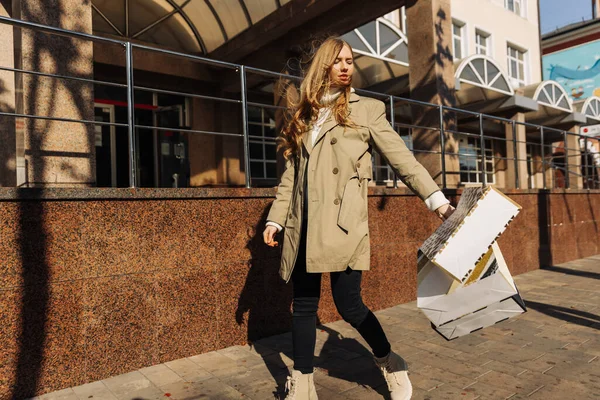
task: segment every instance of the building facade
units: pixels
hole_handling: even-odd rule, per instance
[[[283,164],[274,141],[283,123],[287,96],[294,96],[312,41],[330,34],[344,35],[355,49],[357,92],[385,101],[390,122],[455,205],[465,185],[496,185],[524,209],[498,241],[513,275],[598,253],[600,193],[589,185],[590,167],[582,157],[579,130],[593,118],[569,100],[567,91],[554,81],[542,81],[536,47],[537,5],[533,0],[490,1],[410,0],[351,0],[203,1],[197,0],[0,0],[0,282],[0,344],[0,398],[24,398],[109,377],[160,363],[247,342],[290,329],[291,288],[277,276],[281,250],[263,245],[262,232]],[[373,180],[368,197],[372,271],[365,275],[363,291],[367,304],[375,310],[415,299],[417,250],[441,222],[399,181],[375,152]],[[322,323],[339,319],[332,302],[325,301],[318,314]],[[589,109],[598,110],[599,103],[589,101]]]

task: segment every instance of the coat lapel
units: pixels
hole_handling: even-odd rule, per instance
[[[312,147],[310,139],[310,130],[305,132],[304,132],[301,139],[303,144],[306,149],[308,154],[310,154],[312,150]]]
[[[320,132],[319,132],[314,144],[313,147],[316,146],[319,141],[323,138],[325,134],[338,125],[338,124],[334,117],[332,113],[330,113],[330,114],[326,120],[321,128]]]

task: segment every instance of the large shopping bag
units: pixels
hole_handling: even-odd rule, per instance
[[[512,317],[525,311],[525,307],[498,246],[496,240],[520,210],[520,206],[497,190],[491,187],[485,188],[467,188],[463,192],[455,213],[439,227],[425,242],[419,250],[418,267],[418,282],[417,305],[431,322],[433,327],[447,339],[452,339]]]

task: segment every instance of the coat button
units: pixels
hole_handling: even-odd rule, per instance
[[[335,205],[339,205],[340,201],[340,200],[336,198],[334,201],[334,203]]]
[[[332,174],[337,174],[339,171],[337,167],[335,168],[333,168],[332,172],[334,173]]]
[[[360,168],[360,163],[359,161],[356,165],[357,168]]]
[[[335,138],[332,138],[330,142],[332,145],[337,143],[337,138],[333,137]]]

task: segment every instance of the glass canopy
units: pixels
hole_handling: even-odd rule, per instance
[[[583,105],[581,109],[583,114],[590,118],[592,118],[596,120],[600,120],[600,98],[595,96],[587,98]]]
[[[404,76],[408,74],[408,48],[406,35],[396,26],[385,18],[379,18],[343,35],[342,38],[352,46],[355,58],[356,73],[353,79],[353,86],[360,88],[365,88],[385,81]]]
[[[514,91],[509,84],[506,76],[501,70],[494,60],[484,55],[475,55],[461,60],[456,69],[455,76],[461,83],[466,83],[474,85],[484,89],[488,89],[495,92],[499,92],[508,95],[513,95]]]
[[[291,0],[232,0],[228,1],[212,0],[92,0],[94,32],[120,36],[129,39],[135,39],[189,53],[207,54],[284,5]]]
[[[561,85],[555,81],[547,80],[548,81],[543,81],[538,85],[533,97],[533,98],[541,104],[565,111],[569,112],[573,111],[572,105],[569,100],[569,96]]]

